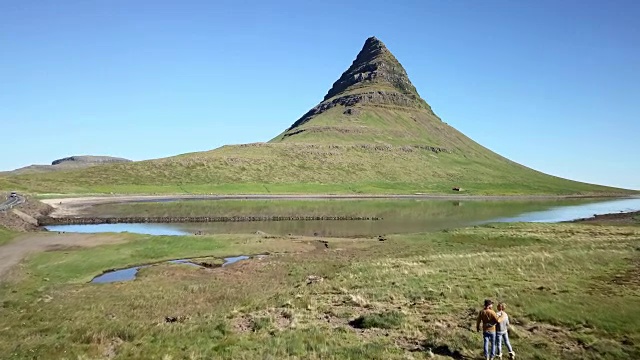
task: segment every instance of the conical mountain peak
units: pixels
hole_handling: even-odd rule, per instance
[[[365,41],[364,45],[350,66],[333,85],[322,101],[306,113],[272,141],[296,141],[317,142],[331,137],[334,141],[351,143],[364,142],[423,143],[428,142],[438,146],[445,141],[436,141],[437,134],[445,130],[441,121],[433,112],[430,107],[419,95],[409,79],[405,70],[396,58],[378,38],[370,37]]]
[[[352,64],[333,85],[332,87],[324,98],[326,100],[351,90],[366,87],[374,88],[374,90],[393,90],[412,97],[419,97],[415,88],[411,83],[405,70],[399,62],[387,48],[384,43],[375,37],[370,37],[365,42],[363,47]]]

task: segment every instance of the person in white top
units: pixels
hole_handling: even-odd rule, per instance
[[[498,317],[502,317],[502,319],[496,326],[497,347],[498,353],[497,357],[502,358],[502,344],[504,340],[504,342],[509,352],[509,359],[515,359],[515,354],[510,343],[508,333],[509,318],[506,312],[505,313],[506,304],[501,302],[497,307],[498,312],[496,313]]]

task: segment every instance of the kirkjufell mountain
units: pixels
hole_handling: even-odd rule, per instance
[[[449,151],[458,150],[470,152],[483,150],[477,144],[441,120],[426,101],[421,98],[402,65],[380,40],[374,37],[369,37],[351,65],[332,86],[321,103],[306,113],[284,132],[271,141],[318,143],[368,143],[392,145],[408,145],[416,148],[431,147]]]
[[[439,193],[450,193],[456,189],[468,194],[623,194],[631,191],[568,180],[541,173],[509,160],[481,146],[439,118],[428,103],[421,98],[402,65],[379,39],[372,37],[367,40],[351,65],[333,84],[320,103],[300,117],[289,127],[269,142],[223,146],[217,149],[140,162],[106,164],[98,167],[38,174],[0,176],[0,187],[36,192],[149,193]]]

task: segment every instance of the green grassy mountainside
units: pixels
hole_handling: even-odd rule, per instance
[[[185,154],[167,158],[130,163],[111,164],[79,170],[0,177],[0,188],[45,193],[357,193],[450,193],[453,187],[460,187],[469,194],[623,194],[631,191],[571,181],[544,174],[513,162],[483,147],[441,120],[418,94],[402,66],[381,41],[373,37],[367,40],[354,62],[333,85],[321,103],[305,114],[290,127],[269,142],[226,146],[210,151]]]

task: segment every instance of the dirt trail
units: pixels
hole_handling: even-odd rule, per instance
[[[89,247],[107,244],[119,243],[124,241],[124,237],[120,235],[106,234],[88,234],[66,233],[61,234],[42,232],[36,233],[27,233],[20,235],[11,242],[0,247],[0,282],[8,274],[11,268],[20,263],[24,258],[30,254],[42,251],[60,250],[73,247]]]

